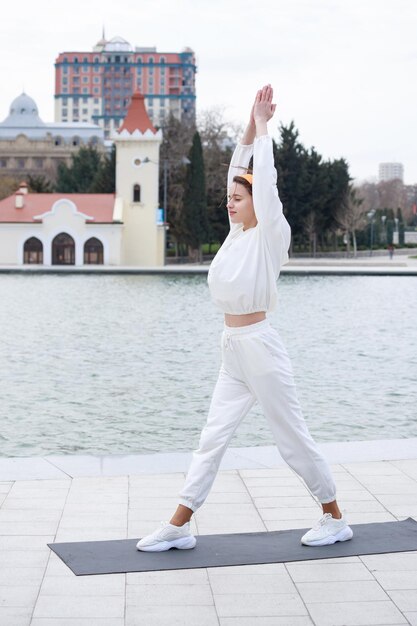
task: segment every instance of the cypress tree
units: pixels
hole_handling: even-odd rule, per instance
[[[208,233],[207,203],[204,164],[201,141],[198,131],[193,134],[193,141],[188,156],[190,162],[187,166],[182,217],[182,221],[183,241],[189,246],[189,255],[196,260],[202,261],[201,246],[207,239]]]

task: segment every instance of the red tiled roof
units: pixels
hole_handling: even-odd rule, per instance
[[[55,202],[59,200],[67,199],[74,203],[78,211],[94,218],[93,222],[87,221],[91,223],[97,222],[112,223],[115,198],[115,194],[81,194],[77,193],[71,194],[49,193],[30,193],[23,194],[24,204],[23,208],[15,208],[15,194],[12,195],[0,201],[0,223],[15,222],[30,223],[39,221],[32,218],[51,210]]]
[[[147,113],[144,102],[144,96],[137,90],[133,95],[125,118],[121,126],[118,130],[119,134],[122,130],[126,130],[130,133],[133,133],[136,129],[143,133],[148,129],[155,133],[157,132],[152,123]]]

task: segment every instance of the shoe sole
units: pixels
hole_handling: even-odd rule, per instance
[[[339,531],[336,535],[332,535],[319,540],[313,541],[303,540],[302,538],[301,542],[303,545],[316,546],[320,546],[333,544],[339,541],[345,541],[350,540],[353,536],[353,530],[348,526]]]
[[[162,541],[152,545],[146,546],[140,546],[138,542],[137,546],[136,546],[138,550],[144,551],[155,552],[164,551],[168,550],[172,548],[183,549],[190,549],[195,547],[196,543],[196,538],[193,536],[182,537],[182,538],[170,541]]]

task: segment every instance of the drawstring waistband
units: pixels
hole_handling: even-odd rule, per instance
[[[224,324],[223,336],[224,338],[224,347],[233,350],[233,343],[232,339],[233,337],[237,338],[237,336],[246,336],[251,334],[255,334],[266,327],[270,327],[270,323],[268,317],[256,323],[238,327],[231,327]]]

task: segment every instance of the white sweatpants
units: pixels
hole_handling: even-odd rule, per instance
[[[281,456],[292,469],[301,477],[320,503],[327,503],[336,499],[336,488],[329,465],[317,447],[309,432],[301,410],[296,391],[290,359],[278,333],[267,319],[242,327],[230,327],[225,325],[221,337],[222,361],[218,378],[212,397],[206,424],[201,432],[198,449],[194,451],[184,485],[179,494],[179,503],[195,511],[203,504],[212,486],[223,456],[236,429],[256,401],[259,402],[268,421]]]

